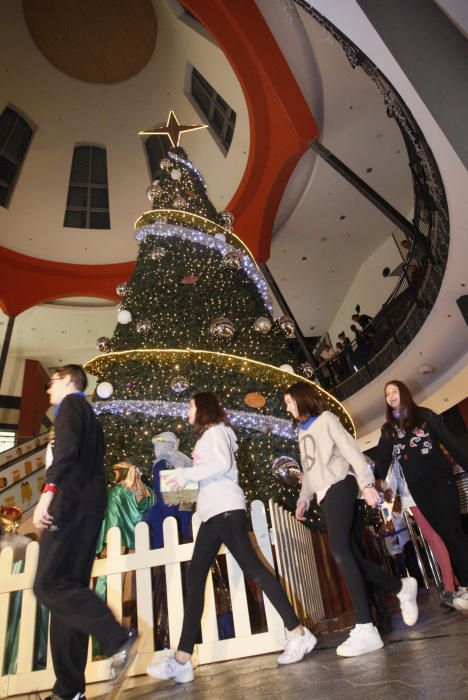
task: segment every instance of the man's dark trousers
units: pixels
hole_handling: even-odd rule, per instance
[[[116,620],[107,606],[88,586],[95,555],[96,544],[102,521],[102,515],[78,514],[75,518],[67,522],[62,529],[44,531],[42,535],[34,591],[38,600],[50,610],[50,634],[53,663],[56,679],[53,692],[63,698],[85,690],[84,670],[86,666],[89,635],[93,635],[100,643],[105,654],[109,656],[116,652],[127,638],[127,632]]]

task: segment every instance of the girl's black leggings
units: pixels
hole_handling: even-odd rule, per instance
[[[234,510],[219,514],[202,523],[199,530],[187,576],[183,627],[178,649],[192,655],[199,628],[203,610],[205,585],[208,574],[220,547],[224,543],[236,560],[243,572],[260,586],[282,618],[287,629],[293,631],[300,623],[278,580],[263,564],[255,552],[249,538],[244,510]]]
[[[400,592],[402,584],[400,579],[388,573],[381,567],[364,557],[360,548],[353,526],[353,520],[355,513],[355,502],[358,490],[357,482],[354,476],[348,475],[345,479],[331,486],[320,504],[326,523],[330,550],[343,575],[351,600],[357,623],[364,624],[372,621],[364,580],[381,585],[395,594]]]

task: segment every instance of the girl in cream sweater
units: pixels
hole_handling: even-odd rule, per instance
[[[353,439],[334,414],[325,409],[312,387],[304,382],[299,382],[289,387],[284,396],[286,410],[290,413],[298,427],[298,437],[303,472],[302,487],[297,504],[296,515],[297,520],[304,520],[311,500],[315,495],[324,515],[331,553],[339,566],[349,592],[357,623],[346,641],[336,648],[339,656],[356,656],[380,649],[383,645],[378,630],[373,624],[365,588],[364,579],[384,586],[399,597],[402,616],[405,623],[410,626],[416,624],[418,613],[416,602],[417,583],[414,578],[399,579],[389,574],[376,564],[364,558],[358,544],[353,535],[353,521],[355,500],[360,490],[368,506],[377,507],[379,496],[374,486],[374,476],[364,456]]]

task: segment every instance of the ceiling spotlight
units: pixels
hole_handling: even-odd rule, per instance
[[[435,368],[433,366],[429,365],[423,365],[418,369],[419,373],[424,375],[431,374],[435,372]]]

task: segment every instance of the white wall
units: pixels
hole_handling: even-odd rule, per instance
[[[393,290],[398,279],[397,277],[383,277],[382,271],[386,266],[392,270],[403,261],[393,237],[390,237],[362,263],[355,278],[347,291],[342,304],[330,327],[329,332],[333,345],[335,345],[338,333],[344,330],[351,340],[355,337],[349,327],[353,322],[351,317],[355,310],[356,303],[360,305],[362,314],[363,313],[374,317]]]

